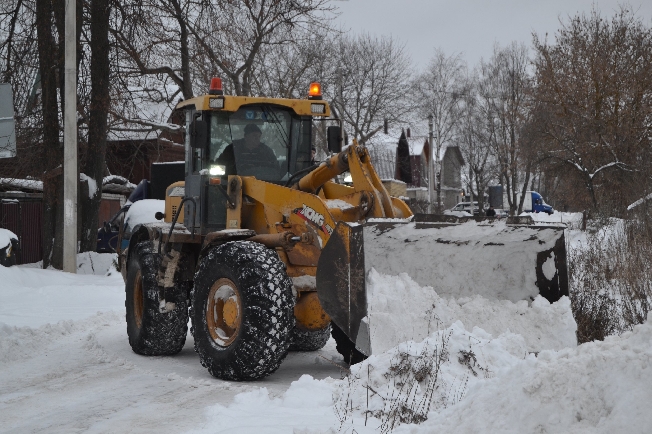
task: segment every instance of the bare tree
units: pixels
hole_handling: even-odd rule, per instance
[[[497,160],[504,189],[507,193],[510,214],[521,212],[525,195],[533,168],[532,162],[524,151],[524,129],[530,119],[531,111],[529,100],[531,81],[528,71],[529,60],[527,47],[522,44],[513,43],[505,48],[495,46],[493,55],[489,62],[481,62],[480,95],[485,108],[494,156]]]
[[[350,128],[360,144],[365,144],[371,137],[382,129],[384,119],[393,124],[403,122],[411,107],[407,95],[412,72],[411,62],[403,46],[390,37],[375,38],[367,34],[357,36],[343,36],[335,40],[336,56],[333,61],[336,66],[334,73],[334,83],[327,88],[327,95],[331,101],[336,113]]]
[[[263,96],[289,98],[304,98],[307,94],[310,82],[317,81],[326,86],[332,85],[335,66],[332,29],[317,24],[313,24],[304,29],[296,29],[293,43],[267,45],[262,48],[255,64],[251,82],[252,93]]]
[[[124,4],[117,2],[116,7],[116,19],[110,30],[118,50],[118,72],[127,87],[139,87],[147,89],[147,85],[142,86],[138,79],[142,76],[155,76],[163,82],[169,81],[177,86],[177,90],[185,99],[193,96],[192,78],[190,64],[190,34],[188,30],[188,23],[197,13],[191,2],[182,0],[144,0],[139,2]],[[152,90],[156,99],[156,91]]]
[[[479,210],[484,210],[484,194],[491,181],[495,181],[497,169],[492,147],[493,136],[493,129],[489,127],[490,123],[486,110],[486,106],[481,104],[477,91],[477,77],[470,77],[466,92],[462,97],[459,120],[455,127],[457,142],[464,157],[468,172],[467,185],[470,197],[477,197]]]
[[[422,119],[432,116],[433,120],[433,141],[432,148],[437,161],[441,161],[441,150],[444,145],[452,142],[456,132],[455,128],[460,116],[462,97],[467,93],[466,66],[460,55],[447,56],[441,49],[437,49],[425,72],[416,77],[413,86],[413,92],[415,103]],[[441,213],[441,168],[435,167],[435,187],[437,194],[437,209]]]
[[[319,24],[324,25],[329,21],[328,14],[335,8],[326,0],[268,0],[264,1],[254,0],[233,1],[223,0],[214,2],[202,3],[194,20],[187,23],[189,31],[194,36],[200,58],[204,60],[203,69],[213,75],[220,75],[226,79],[231,91],[237,95],[251,95],[255,66],[263,48],[270,45],[294,44],[296,34],[302,29]]]
[[[97,242],[98,215],[102,194],[102,182],[106,168],[107,133],[108,129],[107,122],[110,103],[109,62],[109,30],[110,0],[90,0],[90,49],[91,53],[90,74],[90,81],[91,85],[88,121],[87,145],[85,151],[83,172],[87,175],[89,194],[81,194],[78,199],[81,205],[81,218],[80,251],[95,251]]]
[[[590,204],[595,208],[610,204],[621,211],[631,202],[644,195],[642,189],[649,184],[650,139],[652,108],[652,30],[624,7],[610,19],[604,19],[596,9],[588,15],[576,15],[557,32],[554,45],[535,37],[537,122],[544,141],[551,168],[558,166],[557,174],[569,180],[582,183]]]

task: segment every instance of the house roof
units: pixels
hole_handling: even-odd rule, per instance
[[[464,165],[465,161],[460,149],[458,146],[447,146],[444,152],[444,156],[447,153],[452,153],[458,160],[460,164],[460,165]]]
[[[397,144],[393,147],[387,146],[372,146],[366,146],[370,155],[372,163],[378,175],[382,179],[395,179]]]

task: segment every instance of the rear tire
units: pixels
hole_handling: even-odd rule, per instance
[[[276,252],[257,243],[245,241],[234,241],[212,248],[201,261],[195,277],[191,308],[192,330],[195,342],[195,351],[199,354],[201,363],[214,376],[221,379],[241,381],[260,379],[276,371],[287,354],[290,343],[290,334],[295,325],[292,283],[285,272],[285,265],[279,258]]]
[[[329,324],[326,328],[314,331],[312,330],[303,330],[296,327],[293,330],[291,336],[291,343],[289,349],[291,351],[316,351],[324,347],[330,338],[331,336],[331,325]]]
[[[368,357],[355,348],[355,345],[343,331],[334,323],[332,323],[332,336],[336,343],[336,349],[343,357],[345,362],[350,365],[354,365],[363,361]]]
[[[154,356],[175,354],[181,351],[185,343],[188,329],[188,313],[187,300],[181,300],[175,303],[175,308],[169,312],[159,312],[160,290],[156,278],[161,257],[155,252],[152,241],[145,241],[137,244],[135,250],[130,256],[127,274],[126,287],[126,318],[129,341],[133,351],[138,354]]]

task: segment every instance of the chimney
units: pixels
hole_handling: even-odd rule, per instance
[[[411,137],[411,132],[409,127],[407,128],[406,137],[409,138]]]

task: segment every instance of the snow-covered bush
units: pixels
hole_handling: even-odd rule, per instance
[[[578,328],[577,335],[579,343],[595,340],[603,340],[606,336],[630,330],[636,325],[644,322],[652,305],[652,264],[649,260],[652,253],[652,237],[650,221],[646,217],[627,220],[612,219],[607,222],[602,221],[587,230],[586,242],[575,248],[569,248],[568,259],[571,298],[573,312]]]

